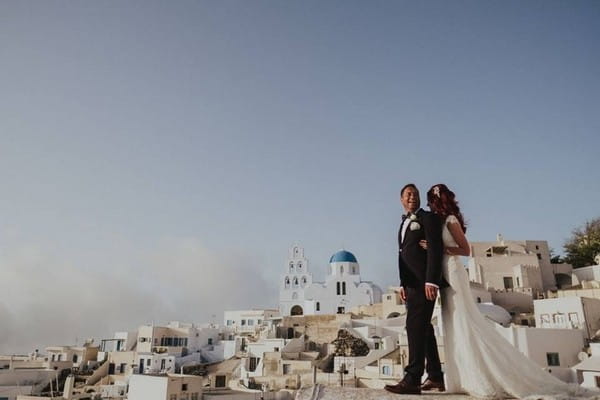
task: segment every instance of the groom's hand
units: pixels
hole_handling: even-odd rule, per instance
[[[400,298],[405,302],[406,302],[406,293],[404,287],[400,287],[399,294],[400,294]]]
[[[425,287],[425,294],[427,299],[431,301],[433,301],[435,300],[437,296],[438,288],[435,286],[426,284]]]

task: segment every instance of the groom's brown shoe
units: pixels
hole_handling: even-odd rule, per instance
[[[436,391],[441,392],[445,391],[445,386],[443,381],[439,382],[432,381],[431,379],[426,379],[426,380],[421,386],[421,390],[426,391]]]
[[[421,387],[412,385],[404,381],[400,381],[397,385],[387,385],[383,388],[387,391],[397,394],[421,394]]]

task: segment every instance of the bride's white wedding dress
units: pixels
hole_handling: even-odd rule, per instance
[[[503,398],[510,396],[521,398],[533,395],[569,398],[581,396],[588,397],[598,393],[581,388],[577,385],[564,383],[551,375],[523,354],[497,332],[493,325],[480,312],[471,295],[468,275],[459,256],[444,256],[443,275],[451,287],[441,290],[442,308],[442,317],[444,336],[446,388],[450,393],[467,393],[473,396],[483,398]],[[447,223],[458,223],[458,219],[452,215],[446,218],[443,228],[443,240],[445,248],[458,246],[447,227]]]

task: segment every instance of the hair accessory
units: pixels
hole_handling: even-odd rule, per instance
[[[440,196],[440,187],[436,185],[433,189],[433,194],[439,198]]]

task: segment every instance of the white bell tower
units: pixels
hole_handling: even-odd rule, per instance
[[[308,260],[304,255],[304,248],[295,243],[289,250],[285,268],[285,272],[280,283],[280,311],[282,315],[290,315],[292,307],[300,308],[304,311],[305,289],[312,284],[312,275],[309,270],[309,264]]]

